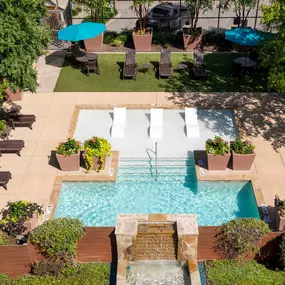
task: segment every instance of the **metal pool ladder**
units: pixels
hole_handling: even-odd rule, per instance
[[[157,145],[158,145],[156,141],[155,144],[155,155],[156,169],[156,182],[158,178],[158,160],[157,149]]]

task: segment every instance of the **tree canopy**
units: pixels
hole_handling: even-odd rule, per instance
[[[7,81],[11,90],[20,89],[35,92],[36,88],[36,72],[33,68],[33,63],[39,55],[41,55],[44,49],[49,43],[50,34],[48,30],[43,24],[43,19],[46,13],[45,2],[44,0],[0,0],[0,82]]]
[[[276,32],[271,39],[265,41],[264,46],[262,47],[260,56],[261,56],[263,66],[269,69],[268,78],[268,87],[280,93],[285,93],[285,15],[285,0],[276,0],[270,5],[262,5],[262,11],[263,13],[262,22],[269,31]]]

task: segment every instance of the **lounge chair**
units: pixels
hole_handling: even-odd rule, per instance
[[[8,140],[4,141],[0,141],[0,155],[1,157],[3,152],[8,153],[12,153],[16,152],[19,156],[21,156],[20,153],[21,150],[25,145],[23,140]]]
[[[19,116],[14,116],[9,118],[8,120],[8,124],[14,129],[16,128],[14,127],[30,127],[28,128],[32,129],[32,125],[36,120],[35,115],[17,115]]]
[[[193,71],[194,77],[199,78],[205,78],[207,75],[206,69],[206,65],[204,61],[204,53],[203,48],[199,47],[199,48],[194,49],[194,60]]]
[[[153,109],[155,108],[151,109],[150,128],[150,138],[154,138],[158,139],[163,137],[163,109]]]
[[[127,50],[126,53],[126,59],[124,64],[123,73],[123,80],[126,78],[133,78],[135,81],[136,79],[137,68],[136,57],[136,52],[133,50]]]
[[[172,68],[171,55],[171,51],[168,49],[162,49],[161,52],[161,57],[159,67],[158,75],[159,79],[162,77],[172,77]]]
[[[185,118],[186,130],[186,134],[188,138],[196,138],[200,136],[199,128],[198,124],[197,113],[197,109],[195,108],[185,108]]]
[[[124,133],[126,121],[126,108],[114,108],[114,115],[113,124],[112,128],[111,135],[113,138],[122,138],[124,137]]]
[[[12,180],[12,176],[10,171],[0,171],[0,185],[4,187],[4,189],[8,190],[7,189],[7,183],[8,183],[11,178]]]

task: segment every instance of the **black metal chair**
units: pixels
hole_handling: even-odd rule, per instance
[[[135,50],[127,50],[126,53],[126,59],[124,64],[123,73],[123,80],[126,78],[132,78],[135,80],[136,80],[137,68],[136,58],[136,54]]]
[[[162,49],[161,52],[161,57],[159,66],[158,75],[159,79],[162,77],[172,77],[172,66],[171,57],[171,53],[170,49]]]
[[[194,49],[194,64],[192,69],[194,77],[197,78],[203,78],[207,77],[206,66],[205,62],[204,61],[204,51],[202,47],[197,47],[199,48]]]
[[[87,60],[89,61],[85,64],[84,69],[87,75],[89,75],[89,73],[91,70],[98,74],[99,75],[100,75],[100,71],[98,61],[98,59],[94,59],[96,60]]]

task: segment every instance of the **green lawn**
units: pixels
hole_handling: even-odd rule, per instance
[[[285,285],[285,271],[275,271],[267,269],[264,265],[259,264],[255,261],[247,261],[242,263],[232,260],[219,260],[215,261],[207,261],[206,264],[207,280],[209,285]]]
[[[139,68],[143,64],[150,63],[151,67],[150,71],[145,74],[138,72],[136,81],[129,79],[124,81],[120,78],[120,74],[119,70],[125,60],[125,56],[116,54],[99,54],[100,75],[91,72],[89,76],[82,74],[79,69],[72,65],[69,58],[66,59],[62,68],[54,91],[57,92],[145,92],[153,91],[152,92],[166,91],[170,92],[181,91],[189,91],[200,92],[204,91],[215,92],[225,92],[223,91],[236,92],[240,91],[251,92],[266,91],[266,77],[261,69],[257,69],[250,78],[240,79],[230,77],[233,58],[240,56],[239,54],[205,54],[205,60],[207,65],[208,77],[206,80],[196,80],[191,77],[188,72],[179,72],[176,67],[181,61],[191,65],[193,54],[172,54],[172,62],[174,70],[172,79],[164,79],[158,80],[155,76],[155,72],[152,67],[157,65],[161,56],[158,54],[137,54],[137,63]]]

